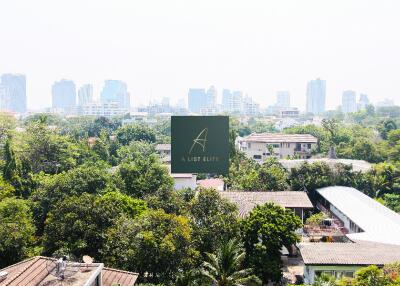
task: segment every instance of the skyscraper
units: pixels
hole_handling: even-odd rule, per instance
[[[241,91],[230,91],[229,89],[225,89],[223,90],[222,99],[223,112],[234,113],[242,113],[243,111],[243,92]]]
[[[325,80],[322,80],[318,78],[316,80],[312,80],[308,82],[307,86],[306,101],[306,110],[308,113],[319,114],[323,113],[325,110],[326,87],[326,83]]]
[[[129,109],[130,109],[130,95],[127,90],[127,86],[125,82],[118,80],[106,80],[100,96],[100,99],[102,103],[111,103],[113,102],[118,104],[118,107]]]
[[[93,86],[90,84],[85,84],[80,87],[78,91],[78,105],[81,106],[88,105],[88,104],[93,102]]]
[[[217,98],[217,92],[214,86],[210,86],[208,90],[207,89],[206,98],[206,106],[209,107],[214,107],[216,106]]]
[[[360,94],[358,105],[358,110],[365,110],[367,106],[368,105],[370,104],[368,96],[365,94]]]
[[[26,112],[27,105],[26,94],[26,79],[25,75],[17,74],[3,74],[1,78],[1,84],[3,87],[3,109],[20,113]]]
[[[350,90],[347,90],[343,92],[342,97],[342,112],[346,113],[350,113],[358,111],[357,110],[356,98],[356,94],[354,91]]]
[[[289,91],[278,91],[276,95],[277,96],[277,100],[276,105],[277,107],[281,107],[285,108],[290,107],[290,95]]]
[[[205,89],[191,88],[188,93],[188,108],[190,112],[196,113],[200,113],[201,109],[206,107],[207,105],[207,99]]]
[[[62,79],[62,80],[54,82],[53,86],[52,87],[52,107],[58,109],[65,111],[76,106],[76,88],[75,83],[71,80]]]

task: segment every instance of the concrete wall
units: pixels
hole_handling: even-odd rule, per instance
[[[174,190],[179,190],[185,188],[195,189],[197,185],[196,184],[196,175],[192,175],[192,177],[174,177]]]

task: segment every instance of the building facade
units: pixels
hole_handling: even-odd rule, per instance
[[[191,88],[188,92],[188,106],[189,112],[197,113],[201,113],[200,112],[201,109],[206,107],[207,105],[207,101],[205,89]]]
[[[27,109],[26,86],[26,79],[25,75],[19,74],[3,74],[1,78],[0,91],[1,95],[0,102],[1,109],[18,113],[25,113]]]
[[[55,82],[52,87],[52,107],[57,110],[66,111],[76,106],[76,88],[75,83],[71,80],[61,79],[63,80],[57,81]]]
[[[127,89],[127,85],[125,82],[118,80],[105,80],[104,85],[100,95],[100,99],[101,103],[105,104],[116,103],[119,108],[128,109],[129,111],[131,105],[130,100],[130,94],[129,94]]]
[[[350,113],[357,112],[356,93],[356,92],[351,90],[347,90],[343,92],[342,97],[342,112],[346,113]]]
[[[314,136],[307,134],[283,134],[261,133],[257,134],[255,133],[236,141],[238,149],[244,152],[248,158],[250,158],[260,163],[264,162],[268,157],[283,158],[295,158],[306,159],[311,157],[312,151],[317,146],[318,140]]]
[[[316,115],[319,114],[323,113],[325,111],[326,91],[326,81],[318,78],[318,79],[310,81],[307,85],[306,100],[306,110],[308,113],[312,113]]]
[[[113,102],[109,103],[90,103],[79,107],[78,109],[78,113],[79,115],[90,116],[94,116],[98,117],[101,116],[108,117],[108,118],[128,113],[129,110],[125,108],[121,108],[117,103]]]
[[[368,105],[370,104],[369,100],[368,95],[364,94],[360,94],[358,105],[358,110],[365,110]]]
[[[278,91],[276,95],[276,105],[277,107],[288,108],[290,107],[290,95],[289,91]]]
[[[86,105],[93,102],[93,86],[90,84],[85,84],[80,87],[78,91],[78,105],[81,106]]]

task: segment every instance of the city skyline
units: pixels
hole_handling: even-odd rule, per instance
[[[233,1],[159,1],[120,1],[116,3],[97,1],[34,1],[3,1],[0,13],[0,26],[8,28],[2,30],[2,52],[0,56],[0,73],[22,73],[27,75],[28,108],[34,109],[47,106],[51,98],[51,85],[56,79],[64,78],[73,79],[78,87],[87,82],[93,84],[94,95],[99,95],[104,79],[115,78],[127,83],[133,105],[144,104],[155,98],[169,97],[174,101],[185,97],[189,88],[216,86],[219,91],[223,89],[242,90],[263,106],[274,103],[277,90],[289,90],[291,97],[292,105],[305,109],[306,84],[309,80],[319,77],[327,81],[326,109],[333,109],[340,104],[342,91],[350,89],[368,94],[372,103],[391,97],[399,105],[400,95],[397,68],[400,64],[400,59],[397,55],[400,45],[400,36],[397,32],[400,21],[397,15],[400,5],[399,1],[313,1],[256,1],[251,4]]]

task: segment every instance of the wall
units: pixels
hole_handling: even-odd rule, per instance
[[[334,274],[337,278],[341,277],[341,276],[344,271],[349,272],[353,272],[353,273],[363,266],[351,265],[305,265],[304,270],[304,275],[305,283],[310,284],[314,283],[316,277],[315,272],[318,271],[334,271],[333,276]]]

